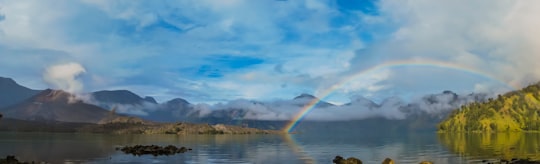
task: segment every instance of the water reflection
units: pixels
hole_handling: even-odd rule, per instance
[[[540,133],[439,133],[438,136],[439,141],[450,150],[450,151],[466,157],[472,160],[493,159],[530,158],[536,160],[540,159]]]
[[[289,134],[283,134],[283,137],[285,142],[294,153],[296,155],[301,159],[307,164],[312,164],[316,163],[315,159],[308,154],[306,152],[303,148],[302,146],[298,145],[296,140],[293,135]]]
[[[65,162],[86,163],[304,163],[303,159],[299,159],[291,150],[284,140],[283,136],[275,135],[190,135],[183,136],[171,135],[117,135],[93,134],[49,133],[24,133],[0,132],[0,156],[15,155],[20,159],[27,161],[45,161],[53,163],[67,163]],[[134,144],[151,145],[149,144],[162,145],[173,145],[191,147],[192,151],[182,154],[171,156],[161,156],[155,157],[150,155],[142,156],[134,156],[117,151],[113,148],[125,145],[136,145]]]
[[[469,134],[401,133],[377,134],[372,133],[346,134],[321,133],[315,134],[271,135],[190,135],[183,136],[173,135],[119,135],[97,134],[43,133],[24,133],[0,132],[0,156],[11,154],[15,155],[24,160],[45,161],[53,163],[63,163],[68,162],[83,163],[309,163],[329,163],[337,155],[360,158],[365,163],[380,163],[383,159],[388,157],[393,159],[398,163],[410,164],[422,161],[432,161],[438,164],[454,164],[476,162],[485,159],[514,158],[527,158],[540,159],[540,133]],[[194,148],[190,152],[172,156],[133,156],[114,150],[115,147],[134,144],[151,145],[173,145]]]

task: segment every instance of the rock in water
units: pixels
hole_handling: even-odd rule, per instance
[[[345,159],[344,158],[340,156],[336,156],[333,160],[333,163],[338,164],[362,164],[362,161],[359,159],[352,157]]]
[[[126,146],[120,149],[116,147],[116,150],[119,150],[127,154],[137,155],[138,156],[142,155],[149,154],[156,156],[165,155],[172,155],[180,153],[184,153],[193,149],[189,148],[183,147],[178,148],[177,146],[169,145],[165,147],[154,145],[136,145],[134,146]]]
[[[362,164],[362,161],[359,159],[353,157],[349,157],[349,159],[348,157],[346,161],[347,163],[345,164]]]
[[[427,161],[423,161],[418,164],[433,164],[433,162]]]
[[[340,156],[337,156],[333,159],[333,163],[338,164],[342,164],[346,161],[345,160],[344,158]]]
[[[387,158],[381,163],[384,164],[395,164],[394,160],[390,159],[391,158]]]

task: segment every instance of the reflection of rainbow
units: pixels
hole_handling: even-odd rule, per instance
[[[359,77],[378,70],[394,68],[398,67],[411,66],[421,66],[441,68],[456,70],[476,75],[499,82],[509,89],[514,90],[519,87],[515,87],[506,83],[502,80],[499,80],[488,73],[478,70],[472,67],[450,63],[438,61],[428,60],[404,60],[400,61],[392,61],[388,62],[365,69],[344,79],[337,83],[324,90],[317,95],[321,99],[315,99],[311,101],[301,109],[285,127],[283,131],[287,132],[291,132],[302,119],[323,99],[333,92],[349,82],[354,80]]]
[[[293,136],[290,135],[292,134],[283,134],[283,136],[284,140],[294,153],[300,157],[300,159],[304,161],[304,163],[308,164],[312,164],[316,163],[315,159],[307,154],[302,147],[299,146]]]

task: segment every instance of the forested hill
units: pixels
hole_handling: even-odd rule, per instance
[[[539,116],[540,108],[540,83],[536,83],[520,90],[507,93],[503,95],[500,95],[485,102],[476,102],[466,105],[461,106],[458,110],[453,111],[448,117],[438,125],[438,130],[441,132],[496,132],[509,131],[540,131],[540,120]]]

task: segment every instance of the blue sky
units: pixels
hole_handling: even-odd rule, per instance
[[[0,0],[0,76],[10,77],[27,86],[38,89],[51,87],[61,89],[74,83],[70,82],[59,85],[57,80],[50,80],[50,75],[58,75],[47,72],[51,67],[75,63],[83,67],[77,72],[60,70],[60,80],[74,81],[78,86],[76,92],[85,92],[108,89],[129,89],[140,95],[154,97],[160,101],[181,97],[193,102],[215,103],[237,99],[270,100],[292,98],[302,93],[318,94],[335,84],[357,73],[383,63],[399,60],[430,60],[456,64],[489,75],[490,78],[453,69],[417,67],[393,68],[383,69],[352,79],[324,99],[336,103],[347,103],[350,97],[361,95],[375,100],[398,96],[407,99],[451,89],[459,93],[482,92],[501,92],[509,89],[505,85],[522,86],[539,80],[540,74],[537,63],[540,59],[539,21],[535,18],[540,12],[537,1],[511,1],[501,0],[481,2],[458,1],[386,0],[266,0],[262,1],[242,0],[209,0],[153,1],[121,0],[41,1],[37,0],[21,1]]]

